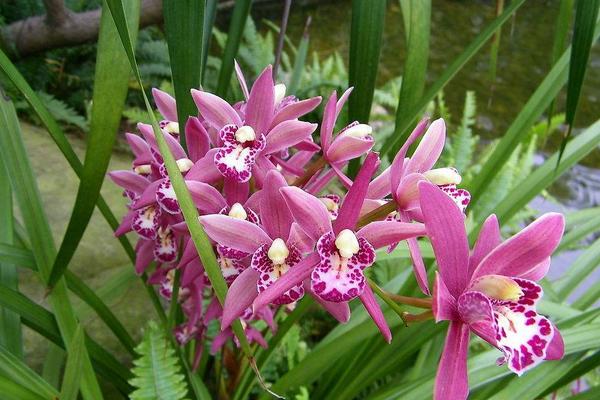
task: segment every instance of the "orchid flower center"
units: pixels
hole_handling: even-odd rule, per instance
[[[230,212],[229,210],[228,216],[238,219],[243,220],[247,220],[248,216],[247,213],[244,208],[240,203],[236,203],[231,206]]]
[[[326,207],[328,211],[333,212],[337,212],[339,207],[337,203],[333,200],[331,198],[325,197],[318,198]]]
[[[370,125],[364,124],[358,124],[353,126],[352,126],[344,131],[343,132],[344,135],[359,138],[364,138],[372,134],[372,128]]]
[[[343,229],[338,235],[335,241],[335,245],[341,257],[346,258],[350,258],[359,251],[360,248],[358,240],[355,235],[352,231],[348,229]]]
[[[269,259],[276,265],[283,265],[288,257],[290,252],[284,241],[280,238],[276,238],[272,243],[267,253]]]
[[[473,290],[481,292],[492,299],[506,301],[506,300],[513,301],[518,300],[523,294],[521,287],[512,279],[508,277],[499,275],[486,275],[476,280],[472,286]]]
[[[169,121],[163,128],[167,133],[174,134],[179,134],[179,126],[178,122]]]
[[[274,103],[276,106],[281,103],[286,94],[286,88],[285,84],[280,83],[275,85],[274,90],[275,96]]]
[[[460,184],[462,179],[460,175],[456,169],[452,168],[437,168],[424,172],[423,175],[432,183],[439,186],[448,185],[456,185]]]
[[[134,167],[134,172],[140,175],[147,175],[151,173],[151,168],[150,164],[144,164]]]
[[[176,162],[180,172],[182,173],[186,173],[187,172],[191,169],[194,164],[190,159],[186,158],[181,158],[183,159],[178,159]]]
[[[235,134],[235,138],[239,143],[243,144],[247,142],[254,141],[256,138],[256,134],[253,128],[249,126],[245,125],[237,129]]]

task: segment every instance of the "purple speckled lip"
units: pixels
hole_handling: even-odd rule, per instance
[[[223,143],[217,152],[214,157],[215,164],[221,174],[226,177],[233,179],[241,183],[246,182],[252,177],[252,169],[259,154],[266,146],[266,138],[262,133],[257,139],[248,141],[241,143],[236,139],[235,134],[238,130],[238,126],[231,124],[225,126],[220,130],[219,135]]]

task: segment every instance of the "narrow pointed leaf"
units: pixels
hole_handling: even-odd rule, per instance
[[[81,374],[83,366],[84,356],[86,353],[83,329],[80,324],[76,331],[68,351],[67,359],[60,396],[60,400],[77,400],[77,398],[81,381]]]

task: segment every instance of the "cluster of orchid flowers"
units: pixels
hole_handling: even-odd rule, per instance
[[[535,311],[543,292],[537,282],[547,273],[551,255],[562,237],[564,222],[561,214],[546,214],[504,242],[494,214],[485,221],[473,250],[469,249],[464,214],[471,197],[466,190],[457,188],[462,178],[454,168],[433,168],[444,147],[446,132],[444,120],[421,121],[396,156],[391,166],[375,176],[380,163],[377,153],[370,151],[375,143],[371,126],[354,122],[334,134],[336,122],[352,89],[347,90],[339,99],[334,91],[324,106],[319,144],[312,139],[318,125],[298,120],[321,104],[321,97],[300,100],[286,93],[285,85],[273,83],[271,66],[266,68],[249,91],[239,67],[235,67],[245,99],[233,105],[207,91],[191,90],[200,114],[189,118],[181,134],[173,97],[156,89],[152,93],[163,119],[159,125],[200,214],[200,221],[212,242],[224,278],[229,288],[223,307],[217,300],[186,226],[150,125],[138,124],[140,134],[125,134],[135,156],[131,170],[113,171],[110,176],[129,200],[128,211],[116,234],[138,233],[136,272],[142,274],[154,261],[157,265],[149,279],[167,300],[180,302],[186,321],[175,329],[176,340],[182,345],[191,340],[205,341],[210,321],[220,321],[221,331],[212,339],[211,352],[216,352],[231,339],[236,341],[230,325],[239,318],[249,341],[267,345],[255,322],[261,320],[275,332],[274,312],[281,307],[290,311],[303,296],[311,296],[342,324],[350,319],[349,302],[358,297],[385,339],[391,342],[392,334],[363,270],[375,264],[377,248],[392,251],[399,242],[407,241],[417,282],[424,295],[432,295],[431,306],[435,321],[450,320],[450,324],[434,390],[436,399],[467,398],[468,387],[466,363],[470,331],[503,352],[500,361],[519,375],[546,359],[560,359],[564,351],[560,333],[548,319]],[[419,251],[418,236],[430,239],[438,266],[431,294],[425,265]],[[353,181],[343,172],[349,160],[364,156],[364,163]],[[172,300],[175,270],[181,274],[178,298]],[[407,158],[407,149],[420,138],[413,155]],[[195,359],[199,361],[203,345],[198,345]],[[342,196],[326,191],[333,189],[347,192]],[[178,139],[185,134],[186,151]]]

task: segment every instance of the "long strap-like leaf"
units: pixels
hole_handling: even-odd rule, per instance
[[[102,13],[97,55],[92,111],[91,124],[83,169],[75,203],[68,226],[61,245],[53,265],[48,284],[50,288],[58,281],[68,266],[90,220],[102,186],[119,127],[123,108],[128,89],[129,75],[127,57],[121,45],[118,33],[108,11],[105,7]],[[131,32],[137,33],[137,28],[139,17],[139,1],[129,1],[126,13]]]

